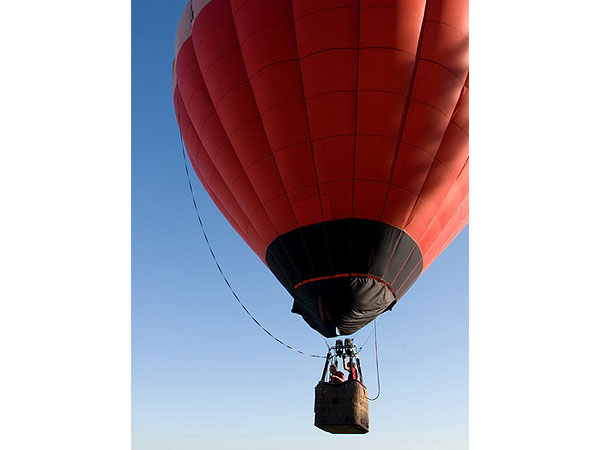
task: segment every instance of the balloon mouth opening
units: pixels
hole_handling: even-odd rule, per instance
[[[337,276],[304,283],[293,291],[294,302],[292,312],[301,315],[308,325],[326,337],[333,337],[355,333],[373,320],[380,314],[391,309],[396,302],[396,298],[387,284],[381,280],[367,276]]]

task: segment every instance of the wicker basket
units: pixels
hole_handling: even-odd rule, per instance
[[[325,431],[335,434],[363,434],[369,431],[368,395],[365,387],[358,380],[350,380],[343,383],[335,384],[320,381],[315,388],[315,426]]]

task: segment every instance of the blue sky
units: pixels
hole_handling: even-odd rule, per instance
[[[330,443],[350,450],[368,445],[378,449],[443,450],[467,449],[468,433],[468,227],[410,289],[392,312],[381,316],[378,327],[382,392],[380,398],[371,404],[371,432],[363,436],[332,436],[313,427],[314,387],[321,374],[323,361],[298,355],[270,339],[245,315],[220,277],[203,240],[191,202],[181,155],[181,146],[172,104],[171,75],[175,31],[184,2],[133,0],[132,5],[132,409],[133,450],[244,449],[288,449],[323,448]],[[325,352],[323,339],[305,324],[299,316],[291,313],[291,298],[274,277],[231,228],[194,178],[197,198],[207,231],[226,274],[250,310],[269,330],[293,346],[315,354]],[[377,390],[372,336],[361,354],[366,384],[372,397]],[[355,334],[356,343],[362,343],[373,329],[371,325]]]

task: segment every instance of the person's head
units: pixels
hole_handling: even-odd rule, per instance
[[[337,373],[337,365],[334,363],[332,363],[329,368],[330,372],[330,373],[335,374]]]

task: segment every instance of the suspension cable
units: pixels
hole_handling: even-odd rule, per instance
[[[179,132],[180,136],[182,153],[188,184],[197,218],[199,223],[205,240],[213,260],[224,281],[234,297],[246,313],[255,323],[259,327],[268,335],[280,344],[289,349],[303,355],[315,358],[326,358],[326,356],[313,354],[308,353],[297,349],[284,342],[269,331],[254,317],[240,299],[224,273],[216,257],[211,244],[205,230],[205,228],[199,212],[189,172],[185,149],[181,131]],[[329,346],[326,341],[326,343],[329,349]]]
[[[361,352],[365,345],[371,337],[374,331],[374,326],[371,330],[371,331],[365,340],[364,340],[362,344],[358,349],[356,353],[358,354]],[[378,318],[375,318],[373,324],[377,319]]]
[[[374,332],[374,327],[372,327],[370,332],[367,337],[363,342],[361,346],[359,347],[358,348],[357,354],[361,352],[373,334]],[[374,319],[373,324],[377,320],[380,322],[385,319],[386,315],[379,315]]]

